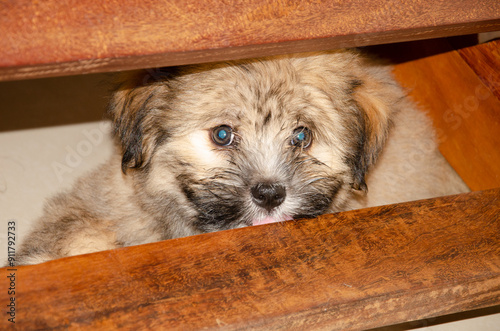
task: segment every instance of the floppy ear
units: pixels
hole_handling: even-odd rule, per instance
[[[150,75],[145,71],[125,76],[120,79],[122,82],[113,95],[108,106],[108,111],[112,118],[114,126],[114,134],[120,143],[122,154],[122,170],[125,174],[128,168],[140,169],[148,165],[155,149],[166,137],[166,133],[162,128],[162,120],[165,112],[165,100],[164,96],[167,92],[167,88],[165,83],[159,80],[153,81],[149,80]]]
[[[359,120],[361,127],[360,135],[356,149],[353,165],[353,177],[354,181],[352,187],[356,190],[367,190],[365,179],[366,174],[368,170],[376,161],[385,144],[392,123],[391,119],[398,108],[403,96],[402,92],[398,85],[391,79],[388,73],[377,71],[365,76],[364,79],[357,81],[353,90],[353,98],[360,114]],[[376,78],[382,75],[382,79]]]

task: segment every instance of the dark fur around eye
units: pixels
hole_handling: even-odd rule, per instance
[[[234,141],[234,134],[233,129],[229,126],[225,125],[221,125],[217,127],[216,127],[211,130],[211,136],[212,140],[216,145],[221,146],[227,146],[231,145]]]
[[[312,134],[311,130],[306,127],[301,126],[296,128],[293,132],[291,140],[291,144],[294,146],[300,147],[305,149],[309,147],[312,141]]]

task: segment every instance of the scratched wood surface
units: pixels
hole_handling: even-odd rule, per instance
[[[205,328],[283,330],[359,330],[500,304],[500,189],[322,216],[316,219],[288,222],[219,232],[57,260],[36,266],[18,267],[16,271],[16,327],[22,330],[49,329],[159,329],[186,330]],[[0,281],[0,301],[3,305],[9,300],[5,281]],[[8,322],[3,313],[0,328],[4,328]],[[2,276],[9,272],[3,268]]]
[[[500,3],[496,0],[419,0],[413,1],[397,0],[388,2],[383,0],[343,1],[320,0],[316,1],[288,1],[244,0],[232,1],[204,0],[114,0],[108,1],[88,0],[0,1],[0,80],[18,79],[174,65],[285,53],[356,46],[500,30]]]
[[[402,61],[395,66],[395,77],[408,89],[410,96],[424,109],[428,111],[437,129],[441,152],[473,191],[500,187],[500,39],[485,44],[454,50],[446,40],[432,40],[401,45],[393,45],[392,52],[395,53],[399,49],[417,58],[410,61]]]

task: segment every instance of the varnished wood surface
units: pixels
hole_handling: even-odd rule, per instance
[[[287,222],[214,233],[58,260],[35,266],[18,267],[16,271],[16,327],[21,330],[49,329],[151,329],[186,330],[220,328],[224,330],[244,329],[283,330],[358,330],[500,304],[500,189],[322,216],[316,219]],[[9,301],[5,281],[0,281],[0,301],[2,305]],[[0,329],[8,325],[5,315],[0,321]],[[2,269],[2,276],[9,271]]]
[[[408,90],[410,95],[423,109],[428,111],[437,129],[441,152],[473,191],[500,187],[500,73],[500,40],[476,46],[455,50],[444,39],[417,43],[412,43],[399,46],[407,52],[417,54],[419,58],[409,61],[403,61],[395,66],[396,77]]]
[[[17,0],[0,2],[0,80],[19,79],[195,63],[285,53],[327,49],[455,35],[500,29],[500,3],[496,0],[462,0],[458,1],[424,0],[411,1],[397,0],[388,2],[383,0],[345,1],[320,0],[316,1],[276,1],[256,0],[250,1],[186,0],[115,0],[109,1],[87,0]]]
[[[494,94],[496,98],[500,100],[500,40],[497,39],[493,41],[475,46],[476,47],[469,47],[458,49],[460,55],[474,72],[485,86]],[[496,110],[500,113],[500,108]]]

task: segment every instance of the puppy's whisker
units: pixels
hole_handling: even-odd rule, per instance
[[[314,178],[304,183],[305,184],[301,187],[303,188],[309,185],[311,185],[319,181],[326,180],[331,180],[330,178],[326,177],[320,177],[318,178]]]

